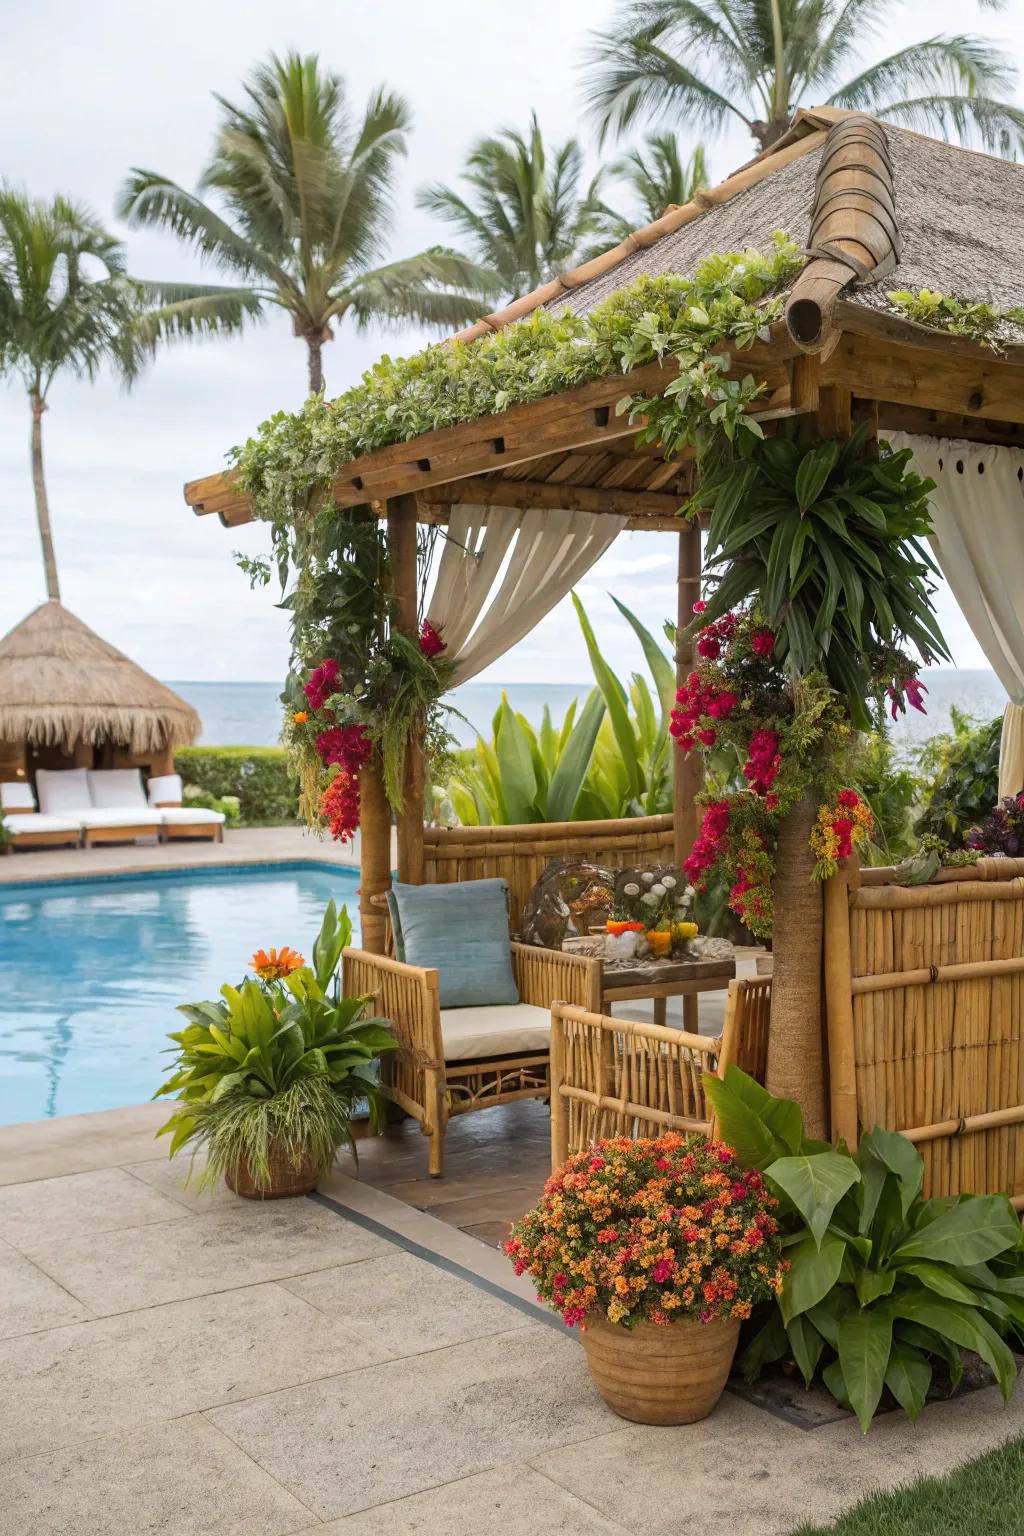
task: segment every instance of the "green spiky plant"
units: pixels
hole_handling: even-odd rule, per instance
[[[221,1001],[180,1005],[188,1026],[168,1036],[176,1045],[169,1077],[153,1097],[175,1094],[180,1103],[157,1135],[171,1135],[170,1156],[190,1146],[196,1184],[205,1188],[246,1168],[258,1188],[266,1191],[272,1184],[271,1157],[283,1158],[294,1170],[311,1161],[321,1176],[327,1172],[340,1145],[354,1147],[351,1122],[359,1104],[366,1103],[372,1130],[382,1127],[383,1101],[374,1073],[377,1059],[397,1044],[384,1020],[365,1017],[367,998],[341,998],[337,971],[343,949],[351,942],[352,926],[344,906],[339,913],[332,899],[327,906],[310,967],[303,965],[274,980],[246,980],[238,987],[222,986]],[[195,1174],[197,1153],[206,1155],[201,1171]]]

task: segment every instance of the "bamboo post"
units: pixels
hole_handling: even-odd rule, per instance
[[[359,907],[361,920],[361,947],[371,953],[383,954],[385,950],[386,922],[384,911],[373,902],[373,897],[384,894],[391,885],[391,814],[385,790],[379,756],[376,751],[360,772],[360,820],[361,854]]]
[[[389,499],[387,503],[387,532],[399,629],[415,644],[418,638],[417,504],[415,495],[406,494]],[[398,836],[398,876],[405,883],[422,884],[424,877],[423,829],[424,783],[423,721],[416,721],[406,747],[402,806],[397,818]]]
[[[824,884],[824,908],[825,1001],[826,1005],[830,1092],[831,1134],[833,1141],[844,1140],[851,1149],[857,1147],[858,1135],[854,1027],[852,996],[852,965],[849,902],[850,876],[846,868],[841,870]]]
[[[681,686],[694,663],[695,652],[692,640],[682,638],[683,632],[693,619],[693,605],[700,597],[701,561],[701,538],[699,525],[695,522],[688,525],[679,534],[678,558],[676,672],[677,688]],[[691,851],[697,834],[697,818],[696,797],[702,782],[702,764],[698,753],[685,754],[676,749],[673,760],[674,861],[680,866]]]
[[[550,1042],[549,1073],[550,1101],[550,1118],[552,1169],[557,1169],[569,1156],[568,1137],[567,1104],[561,1090],[565,1075],[566,1021],[562,1018],[557,1003],[552,1012]]]

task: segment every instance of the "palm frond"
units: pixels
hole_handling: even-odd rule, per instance
[[[936,36],[901,50],[868,67],[829,96],[829,104],[850,109],[866,108],[883,114],[894,98],[901,99],[908,93],[926,96],[932,93],[966,97],[981,95],[992,97],[1012,89],[1016,74],[1001,51],[981,39],[958,34],[954,36]]]
[[[585,99],[588,113],[596,122],[602,144],[609,133],[619,136],[640,120],[669,117],[718,131],[731,114],[749,126],[752,120],[748,113],[656,43],[642,35],[596,34],[587,54]]]
[[[880,117],[915,130],[958,141],[968,147],[977,147],[998,155],[1015,159],[1024,155],[1024,109],[981,96],[932,95],[923,98],[892,102],[877,111]]]
[[[160,340],[179,339],[195,339],[240,333],[249,322],[264,319],[265,296],[248,289],[194,284],[145,282],[139,286],[149,306],[137,320],[136,331],[143,346],[153,348]]]
[[[115,201],[117,213],[135,227],[166,227],[203,257],[222,269],[234,271],[245,277],[261,277],[277,282],[287,279],[277,264],[199,198],[157,173],[134,168]]]

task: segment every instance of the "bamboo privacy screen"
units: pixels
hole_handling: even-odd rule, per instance
[[[859,1135],[877,1125],[904,1133],[918,1146],[924,1161],[926,1195],[1007,1192],[1019,1208],[1024,1205],[1024,1053],[1021,1048],[1021,1021],[1024,1008],[1024,859],[983,859],[969,868],[943,870],[930,884],[908,888],[891,882],[892,870],[844,870],[826,885],[826,973],[833,1138],[855,1145]]]
[[[527,898],[547,865],[557,857],[580,857],[614,869],[650,861],[655,862],[673,859],[673,816],[666,815],[585,822],[424,829],[424,882],[441,883],[500,876],[508,882],[513,930],[517,929]]]

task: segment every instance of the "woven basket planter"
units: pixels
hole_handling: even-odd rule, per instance
[[[629,1331],[600,1317],[589,1320],[582,1338],[591,1375],[604,1400],[618,1415],[631,1421],[655,1425],[675,1425],[695,1422],[707,1416],[716,1405],[728,1380],[741,1326],[737,1319],[715,1319],[706,1324],[684,1319],[663,1327],[643,1322]]]
[[[225,1181],[231,1190],[243,1198],[260,1200],[286,1198],[307,1194],[315,1188],[319,1177],[319,1166],[311,1156],[305,1155],[296,1166],[283,1148],[271,1147],[268,1159],[271,1183],[265,1188],[260,1186],[253,1177],[247,1160],[243,1157],[234,1171],[225,1174]]]

